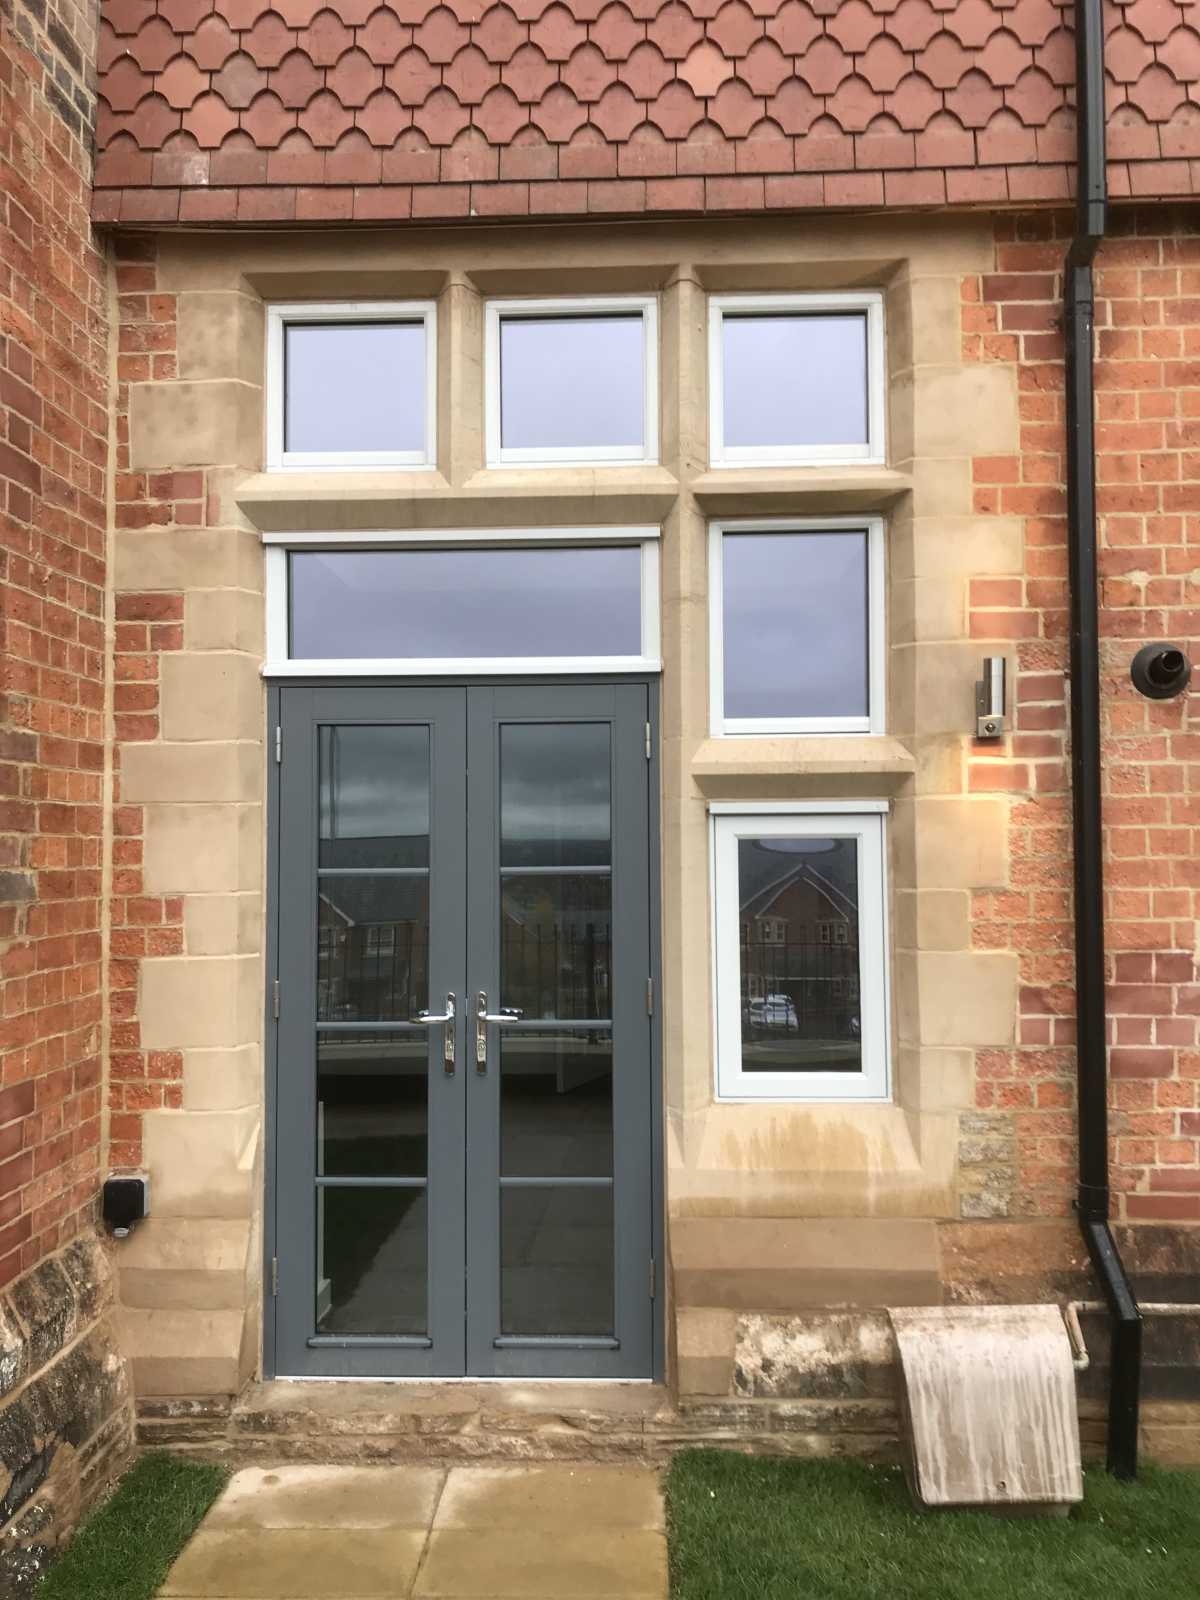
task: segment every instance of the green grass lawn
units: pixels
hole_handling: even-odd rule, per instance
[[[163,1453],[151,1453],[141,1458],[123,1478],[112,1496],[91,1515],[63,1554],[45,1574],[37,1591],[37,1600],[152,1600],[175,1558],[225,1484],[228,1474],[223,1467],[179,1458]]]
[[[1087,1473],[1085,1502],[1067,1519],[1008,1519],[974,1512],[915,1512],[901,1470],[851,1461],[806,1461],[748,1457],[712,1451],[688,1451],[676,1457],[667,1480],[673,1600],[1196,1600],[1200,1595],[1200,1472],[1144,1468],[1137,1484],[1121,1485],[1097,1468]]]

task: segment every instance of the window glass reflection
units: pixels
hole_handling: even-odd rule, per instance
[[[317,1222],[316,1323],[318,1334],[421,1335],[427,1331],[427,1202],[424,1188],[394,1187],[342,1187],[325,1185],[316,1190]]]
[[[532,867],[606,865],[611,861],[611,783],[610,726],[606,723],[504,724],[500,734],[501,816],[501,865]]]
[[[613,1076],[612,1035],[608,1029],[526,1032],[507,1026],[500,1031],[501,1071],[501,1174],[507,1177],[611,1177],[613,1168],[612,1130]]]
[[[771,837],[738,840],[741,995],[742,1071],[749,1073],[798,1072],[858,1072],[862,1071],[859,941],[858,845],[855,838]]]
[[[518,1011],[527,1020],[606,1018],[611,1015],[611,880],[607,874],[581,876],[563,875],[531,876],[505,875],[501,890],[501,1005]]]
[[[641,550],[637,546],[296,552],[290,556],[290,652],[294,659],[460,659],[496,657],[641,655]]]
[[[864,313],[838,314],[726,313],[722,317],[723,363],[723,434],[726,448],[815,447],[866,443],[868,439],[867,375],[867,319]]]
[[[285,325],[284,450],[291,452],[423,452],[425,448],[425,324],[373,322],[295,323]]]
[[[427,1037],[424,1030],[411,1034],[322,1033],[317,1040],[317,1171],[320,1176],[387,1177],[425,1177],[427,1172]]]
[[[827,532],[727,533],[722,539],[725,718],[773,718],[866,717],[868,713],[868,536],[865,529]]]
[[[504,449],[589,449],[642,446],[644,438],[644,328],[641,313],[623,315],[502,317],[500,333],[501,444]]]
[[[501,1315],[504,1335],[611,1335],[613,1326],[613,1193],[610,1187],[540,1187],[502,1189],[501,1193]]]
[[[429,898],[427,877],[379,877],[355,875],[322,875],[318,884],[318,966],[317,1015],[319,1021],[409,1021],[428,1001]]]
[[[426,867],[429,861],[430,804],[430,736],[427,726],[379,726],[333,725],[319,729],[320,761],[319,811],[320,821],[319,864],[324,869]]]

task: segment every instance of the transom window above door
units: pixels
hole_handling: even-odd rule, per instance
[[[547,529],[354,536],[352,544],[323,535],[267,535],[267,674],[273,676],[328,674],[335,676],[654,671],[660,667],[658,528]]]
[[[657,305],[653,297],[610,297],[587,299],[490,301],[486,314],[486,433],[488,466],[586,465],[655,463],[658,455]]]
[[[267,468],[429,468],[435,463],[436,312],[432,301],[275,304],[268,307],[267,348]]]
[[[852,461],[881,465],[884,460],[884,402],[885,368],[882,295],[876,292],[826,294],[713,295],[709,302],[710,462],[715,467],[822,464]]]

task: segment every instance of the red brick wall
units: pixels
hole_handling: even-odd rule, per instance
[[[1097,267],[1098,482],[1102,581],[1101,605],[1113,1183],[1117,1215],[1126,1220],[1200,1221],[1200,1057],[1196,1037],[1200,984],[1196,963],[1200,877],[1200,721],[1195,694],[1159,703],[1140,698],[1129,681],[1128,665],[1141,642],[1169,638],[1200,657],[1200,234],[1195,217],[1118,211]],[[977,1215],[1059,1215],[1069,1210],[1075,1179],[1070,803],[1066,728],[1067,601],[1061,273],[1068,219],[1046,215],[1005,218],[997,223],[995,273],[964,281],[964,336],[970,358],[1015,364],[1019,388],[1021,454],[974,461],[977,509],[1024,519],[1024,571],[1010,578],[977,580],[972,589],[972,635],[1015,659],[1015,728],[1002,750],[979,745],[970,766],[970,788],[1012,796],[1009,885],[975,898],[973,934],[977,947],[1018,952],[1022,981],[1018,1048],[978,1053],[978,1113],[965,1130],[994,1163],[994,1174],[972,1187],[968,1211]]]
[[[0,1284],[6,1283],[78,1232],[93,1216],[100,1158],[102,1016],[101,903],[104,766],[106,471],[108,443],[107,264],[89,225],[92,96],[88,83],[95,46],[93,14],[64,3],[44,24],[45,10],[14,0],[0,19],[0,603],[3,613],[3,684],[0,699]]]

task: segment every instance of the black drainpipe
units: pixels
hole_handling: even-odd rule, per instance
[[[1065,311],[1070,639],[1070,723],[1073,811],[1073,843],[1079,1150],[1078,1221],[1110,1312],[1111,1355],[1107,1445],[1107,1469],[1118,1478],[1133,1479],[1137,1472],[1142,1317],[1109,1222],[1109,1190],[1104,915],[1094,399],[1094,260],[1106,227],[1105,112],[1102,0],[1078,0],[1075,8],[1078,153],[1076,224],[1065,268]]]

